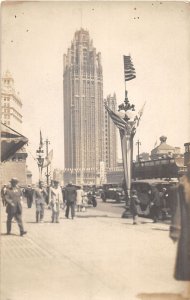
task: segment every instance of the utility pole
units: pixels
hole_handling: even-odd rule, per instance
[[[138,163],[140,160],[140,156],[139,151],[141,143],[138,139],[138,141],[136,143],[138,151]]]
[[[47,185],[49,185],[49,179],[50,175],[49,170],[49,165],[47,165],[46,170],[46,176],[45,174],[46,178]],[[50,142],[47,138],[45,142],[46,148],[46,157],[48,157],[48,152],[49,154],[48,148],[48,144],[49,146]]]

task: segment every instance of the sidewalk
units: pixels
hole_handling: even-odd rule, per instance
[[[24,203],[23,217],[27,236],[19,237],[17,223],[13,224],[12,236],[3,235],[6,231],[6,214],[2,206],[1,267],[1,300],[103,300],[115,300],[158,299],[159,294],[166,294],[166,299],[181,299],[174,295],[170,298],[170,294],[179,294],[183,289],[183,284],[172,279],[175,259],[176,247],[169,238],[168,225],[164,224],[154,224],[150,221],[142,219],[144,223],[136,226],[132,225],[132,219],[121,219],[119,215],[97,211],[93,208],[89,208],[87,212],[80,212],[75,219],[66,219],[62,210],[59,224],[50,223],[51,217],[51,210],[45,209],[45,222],[41,224],[35,224],[35,207],[28,209]]]

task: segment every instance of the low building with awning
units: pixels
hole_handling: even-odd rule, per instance
[[[13,177],[17,177],[19,181],[20,185],[27,185],[27,170],[26,161],[27,155],[26,151],[24,147],[28,142],[28,139],[24,136],[18,132],[14,130],[5,124],[1,123],[1,168],[2,174],[1,178],[2,184],[7,184],[10,180]]]

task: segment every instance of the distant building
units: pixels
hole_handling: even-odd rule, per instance
[[[107,111],[105,109],[105,158],[106,168],[108,169],[115,168],[117,165],[117,128],[110,117],[109,116]],[[114,92],[113,96],[109,95],[108,95],[106,99],[105,99],[108,106],[112,111],[116,112],[117,108],[116,95]]]
[[[100,162],[104,161],[105,157],[104,146],[104,115],[103,92],[103,81],[101,57],[101,53],[96,51],[88,31],[81,28],[80,30],[76,31],[71,46],[64,57],[63,85],[64,121],[64,128],[65,178],[66,182],[71,177],[76,183],[95,184],[100,180]]]
[[[2,76],[1,97],[1,103],[2,117],[1,121],[12,128],[20,133],[21,133],[22,125],[22,103],[19,97],[18,93],[15,92],[14,84],[14,80],[12,76],[9,71],[5,71],[7,72]]]
[[[172,157],[182,156],[182,154],[180,152],[180,148],[178,147],[174,147],[167,144],[166,143],[167,137],[165,136],[161,136],[160,139],[160,145],[159,145],[151,151],[151,159],[156,159],[169,157],[174,158]]]
[[[18,133],[22,133],[22,102],[18,94],[15,90],[14,85],[14,80],[10,72],[6,70],[6,73],[2,76],[1,93],[1,109],[2,113],[1,118],[1,122],[3,123]],[[19,181],[19,184],[24,185],[31,184],[32,178],[32,174],[27,168],[26,164],[26,160],[27,156],[26,149],[23,147],[18,151],[7,161],[2,164],[2,180],[6,185],[12,177],[17,177]]]

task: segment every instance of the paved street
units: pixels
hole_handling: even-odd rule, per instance
[[[173,273],[176,247],[169,238],[168,225],[159,223],[154,225],[151,220],[141,219],[141,224],[134,226],[130,219],[121,219],[120,214],[103,211],[90,207],[88,211],[77,213],[76,219],[65,219],[63,210],[61,213],[60,224],[51,224],[51,210],[45,209],[45,222],[41,224],[35,224],[35,208],[28,209],[24,203],[23,217],[25,224],[25,229],[29,232],[25,237],[19,237],[17,223],[13,223],[12,236],[6,236],[6,217],[5,210],[2,206],[1,249],[1,300],[73,300],[113,300],[156,299],[182,299],[177,296],[183,289],[183,285],[172,278]]]

